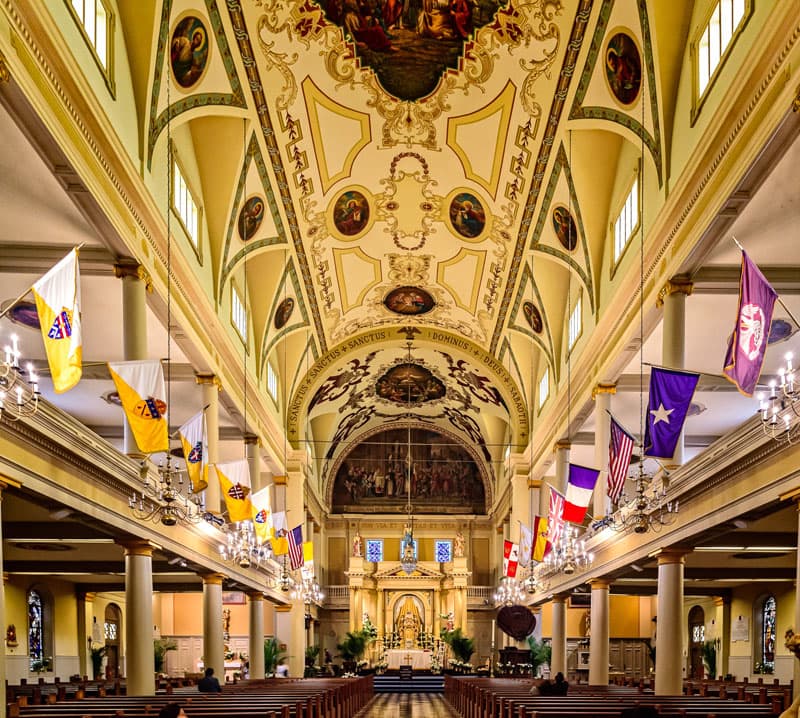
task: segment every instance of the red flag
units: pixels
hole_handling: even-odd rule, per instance
[[[514,578],[517,572],[519,548],[518,544],[505,540],[504,543],[504,556],[503,561],[504,575],[507,577]]]

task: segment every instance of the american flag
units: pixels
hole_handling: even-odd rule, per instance
[[[564,495],[559,492],[550,486],[550,495],[548,521],[549,529],[549,533],[548,540],[552,547],[556,547],[560,539],[564,526],[563,512],[565,499]]]
[[[634,445],[634,438],[611,416],[611,422],[609,452],[609,466],[607,484],[607,493],[612,502],[617,503],[623,490],[625,481],[627,477]]]
[[[288,533],[290,565],[292,570],[296,570],[304,565],[303,546],[303,540],[302,525],[298,525]]]

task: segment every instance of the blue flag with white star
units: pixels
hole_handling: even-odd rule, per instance
[[[648,408],[647,409],[644,450],[645,456],[668,459],[672,458],[699,379],[699,374],[658,368],[654,367],[651,372]]]

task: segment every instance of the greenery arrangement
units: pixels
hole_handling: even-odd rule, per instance
[[[360,630],[359,631],[347,632],[342,642],[337,645],[337,650],[344,661],[349,662],[354,662],[359,660],[363,655],[368,644],[372,639],[368,631]]]
[[[707,678],[715,679],[717,675],[717,655],[719,638],[718,640],[708,640],[703,643],[702,650],[702,657],[706,670]]]
[[[177,644],[175,640],[167,638],[154,639],[154,669],[156,673],[162,673],[164,668],[166,655],[167,651],[176,650],[177,648]]]
[[[461,628],[456,628],[451,631],[442,630],[441,635],[442,639],[450,648],[455,659],[463,664],[468,664],[475,649],[473,639],[463,635]]]
[[[275,676],[277,668],[287,657],[286,653],[280,649],[280,645],[277,638],[273,637],[265,639],[264,644],[264,651],[265,673],[268,676]],[[256,676],[251,677],[256,678]]]
[[[107,653],[107,649],[104,644],[96,643],[92,643],[90,647],[90,657],[93,673],[93,679],[96,680],[101,678],[102,662]]]
[[[527,638],[530,654],[531,675],[535,677],[540,666],[550,662],[552,653],[552,648],[550,644],[543,641],[539,641],[535,636],[532,635]]]

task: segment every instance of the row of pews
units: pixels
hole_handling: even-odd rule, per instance
[[[650,716],[690,718],[765,718],[779,715],[792,701],[783,692],[768,696],[766,686],[755,686],[764,692],[757,694],[745,691],[741,700],[736,691],[714,695],[708,691],[701,695],[693,693],[677,696],[655,696],[651,690],[638,687],[613,685],[596,687],[570,684],[568,696],[536,696],[529,694],[533,682],[529,679],[499,678],[478,678],[445,676],[445,697],[461,718],[584,718],[588,716],[599,718],[627,718],[631,716]]]
[[[186,689],[140,697],[116,695],[59,701],[37,705],[14,703],[8,704],[7,718],[157,718],[162,707],[169,702],[178,702],[190,718],[351,718],[369,702],[374,695],[372,675],[359,678],[270,679],[243,681],[235,685],[226,684],[220,694],[199,693],[195,689],[190,692]]]

